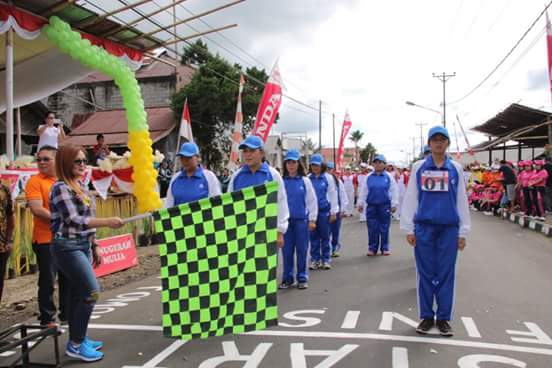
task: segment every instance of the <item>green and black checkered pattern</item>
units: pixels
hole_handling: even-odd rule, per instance
[[[276,244],[277,234],[277,181],[246,189],[162,210],[154,214],[155,229],[160,243],[163,319],[164,336],[189,339],[240,333],[262,329],[277,324],[277,285],[276,278],[277,256]]]

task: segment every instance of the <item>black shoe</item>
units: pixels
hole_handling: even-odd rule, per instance
[[[416,329],[416,332],[422,334],[427,334],[430,329],[434,326],[435,322],[433,319],[423,319],[420,323]]]
[[[454,335],[454,334],[453,330],[448,321],[444,320],[437,320],[436,323],[437,327],[439,330],[440,331],[440,335],[443,336],[449,337]]]

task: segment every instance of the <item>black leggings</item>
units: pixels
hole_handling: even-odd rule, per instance
[[[528,187],[523,187],[523,192],[526,208],[526,214],[530,216],[533,215],[533,210],[532,195],[531,191],[533,191]]]

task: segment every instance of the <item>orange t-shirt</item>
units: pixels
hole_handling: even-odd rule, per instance
[[[25,190],[27,201],[34,200],[42,200],[42,206],[49,211],[49,193],[53,184],[54,184],[57,179],[53,177],[49,177],[41,173],[32,176],[28,181]],[[32,239],[33,243],[50,243],[52,238],[50,227],[50,222],[39,218],[37,216],[33,216],[33,235]]]

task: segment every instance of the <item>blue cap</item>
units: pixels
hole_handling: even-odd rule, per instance
[[[335,167],[335,166],[334,162],[331,162],[331,161],[327,163],[327,168],[330,169],[334,169]]]
[[[199,155],[199,150],[198,146],[194,143],[192,142],[188,142],[183,144],[182,143],[180,150],[177,154],[177,156],[190,157],[192,157],[196,155]]]
[[[319,154],[313,154],[310,159],[309,164],[314,165],[322,166],[323,159],[321,155]]]
[[[430,129],[428,135],[428,141],[432,139],[431,138],[438,134],[442,135],[445,137],[450,141],[450,139],[448,131],[446,128],[440,125],[439,126],[435,126]]]
[[[380,161],[384,163],[386,163],[387,162],[385,156],[381,154],[377,154],[377,156],[376,154],[373,160],[373,162]]]
[[[240,149],[248,148],[253,149],[262,149],[264,145],[263,141],[260,137],[253,135],[249,135],[245,140],[240,143],[239,148]]]
[[[295,150],[291,149],[293,150],[288,150],[284,158],[284,161],[292,160],[295,161],[299,161],[300,157],[301,157],[300,153],[296,150]]]
[[[431,153],[431,147],[430,149],[429,145],[425,144],[427,145],[424,145],[423,149],[423,153],[425,154],[427,153]]]

